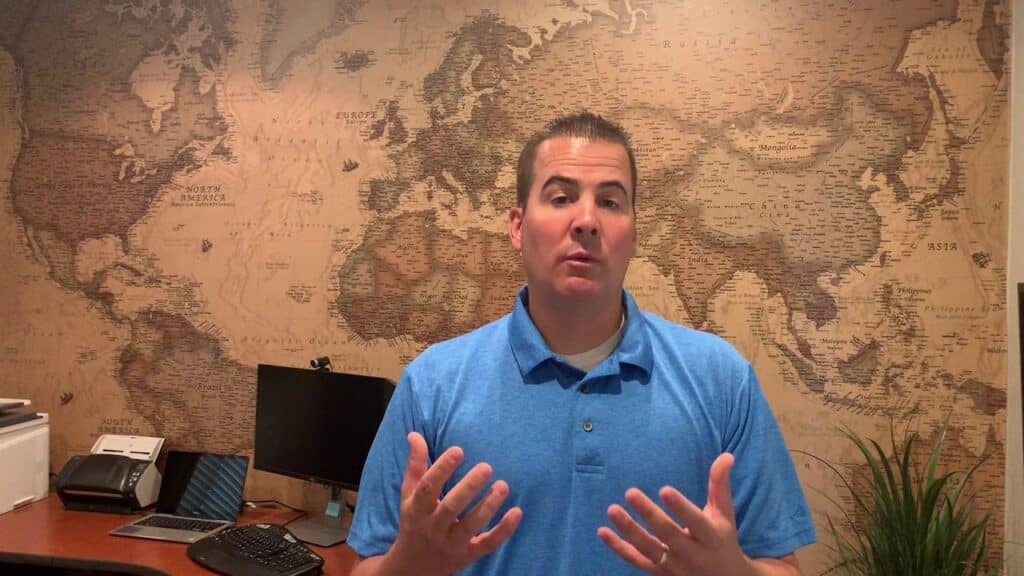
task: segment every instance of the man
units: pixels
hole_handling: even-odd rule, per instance
[[[679,326],[640,310],[622,284],[638,243],[635,214],[636,168],[628,137],[618,126],[586,111],[556,120],[529,141],[518,159],[517,203],[508,216],[512,246],[520,252],[528,280],[511,314],[460,337],[431,346],[405,369],[365,466],[349,544],[361,557],[353,574],[622,574],[626,573],[756,575],[800,573],[793,551],[815,540],[815,532],[788,453],[750,365],[718,337]]]

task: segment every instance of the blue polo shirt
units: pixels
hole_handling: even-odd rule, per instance
[[[635,485],[657,501],[659,487],[671,484],[699,506],[706,504],[708,475],[714,458],[727,451],[736,455],[731,480],[740,545],[750,557],[780,557],[815,541],[815,532],[795,471],[782,437],[749,363],[718,336],[682,327],[639,309],[629,292],[622,292],[626,315],[620,343],[611,355],[584,374],[549,349],[527,312],[528,292],[522,289],[511,314],[460,337],[433,345],[406,366],[364,467],[349,545],[362,557],[384,554],[397,536],[401,484],[408,453],[406,434],[417,430],[427,441],[431,462],[451,446],[462,446],[466,458],[445,488],[446,492],[478,462],[489,462],[495,478],[507,481],[510,492],[495,521],[512,505],[524,511],[518,530],[496,551],[462,572],[475,575],[546,574],[636,574],[636,570],[612,553],[597,536],[598,526],[611,525],[605,513],[610,503],[623,503],[626,489]]]

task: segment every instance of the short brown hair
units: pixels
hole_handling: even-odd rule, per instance
[[[557,137],[576,137],[591,141],[619,144],[625,149],[628,157],[633,185],[631,201],[635,211],[637,183],[636,163],[629,136],[621,126],[594,113],[584,110],[567,115],[555,118],[528,140],[520,154],[517,167],[517,203],[519,207],[525,209],[533,179],[533,174],[536,151],[540,144],[547,140]]]

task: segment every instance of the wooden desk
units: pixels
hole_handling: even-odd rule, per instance
[[[0,515],[0,551],[39,555],[84,558],[139,564],[159,569],[174,575],[184,574],[213,574],[192,561],[186,554],[187,545],[183,544],[108,535],[110,530],[141,516],[110,514],[65,510],[57,494],[52,494],[43,500]],[[356,559],[354,551],[344,544],[327,548],[309,546],[325,560],[324,574],[328,576],[341,576],[349,574]],[[297,513],[285,509],[258,508],[245,510],[239,518],[239,524],[262,522],[283,524],[296,517]]]

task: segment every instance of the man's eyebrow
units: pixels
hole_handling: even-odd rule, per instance
[[[562,184],[572,188],[577,188],[579,184],[577,180],[565,176],[557,175],[551,175],[545,182],[541,189],[543,190],[553,184]],[[618,179],[600,182],[597,187],[598,189],[615,188],[622,192],[624,195],[628,195],[626,188]]]
[[[598,189],[611,188],[615,188],[622,192],[624,195],[629,196],[625,187],[619,180],[615,180],[601,182],[598,186]]]
[[[548,178],[545,182],[541,189],[542,190],[546,189],[549,186],[556,183],[565,185],[574,188],[578,187],[578,181],[574,179],[564,176],[557,175],[553,175]]]

